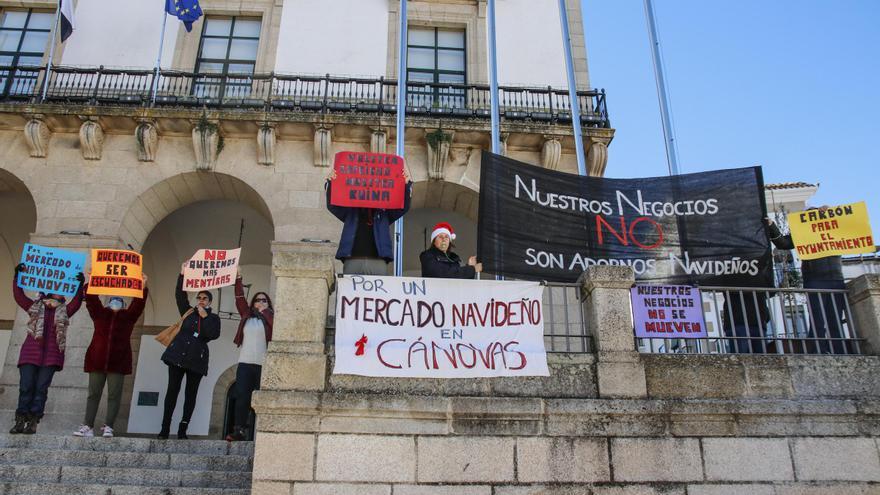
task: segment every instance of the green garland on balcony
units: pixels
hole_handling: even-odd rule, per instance
[[[225,141],[223,136],[220,132],[219,125],[208,120],[206,114],[203,113],[200,117],[195,126],[195,129],[201,133],[206,131],[216,133],[218,137],[216,152],[218,156],[223,150],[225,146]]]
[[[443,143],[452,143],[452,134],[443,132],[442,128],[435,131],[427,134],[426,137],[428,143],[434,150],[438,149],[439,145]]]

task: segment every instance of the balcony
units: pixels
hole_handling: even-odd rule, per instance
[[[394,115],[397,109],[397,81],[383,79],[274,74],[216,74],[161,70],[158,75],[152,69],[122,69],[53,66],[45,99],[41,94],[46,67],[0,66],[0,102],[75,104],[104,106],[200,108],[276,112],[336,113]],[[408,85],[406,115],[444,118],[490,120],[490,91],[488,85],[419,83]],[[556,88],[531,88],[502,86],[499,93],[501,119],[563,125],[571,123],[571,101],[567,90]],[[577,92],[582,124],[586,128],[610,128],[604,89]]]

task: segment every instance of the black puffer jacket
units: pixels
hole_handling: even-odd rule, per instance
[[[830,256],[812,260],[802,260],[801,269],[805,288],[841,289],[845,287],[841,256]],[[776,224],[771,224],[766,227],[768,236],[777,248],[791,250],[795,248],[791,235],[783,235]]]
[[[206,318],[201,318],[196,310],[185,319],[181,325],[181,329],[163,354],[162,361],[169,365],[178,366],[187,370],[199,373],[204,376],[208,374],[209,357],[208,342],[217,339],[220,335],[221,323],[219,317],[208,308]],[[182,288],[184,275],[180,275],[177,282],[175,295],[179,311],[181,316],[191,309],[187,295]]]
[[[474,279],[476,274],[474,266],[462,266],[460,257],[455,253],[451,251],[444,252],[433,246],[420,254],[420,258],[422,271],[422,277],[433,278]]]

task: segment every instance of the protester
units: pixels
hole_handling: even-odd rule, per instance
[[[200,381],[208,372],[209,358],[208,342],[219,338],[221,326],[220,318],[210,309],[213,298],[212,292],[203,290],[197,293],[197,305],[191,308],[187,293],[182,290],[184,276],[182,267],[176,286],[175,296],[179,312],[183,318],[179,331],[160,359],[168,366],[168,384],[166,392],[161,430],[158,435],[158,439],[168,439],[172,416],[175,409],[182,382],[186,377],[184,408],[181,421],[178,427],[177,439],[187,439],[187,429],[195,407],[197,394]]]
[[[40,294],[37,299],[31,300],[17,284],[18,274],[27,267],[22,263],[15,267],[15,275],[13,279],[13,293],[16,303],[28,313],[27,336],[21,348],[18,365],[20,375],[19,396],[14,425],[10,434],[36,434],[37,426],[44,414],[49,388],[55,373],[63,369],[66,349],[66,336],[70,318],[80,309],[82,301],[84,277],[82,273],[77,274],[79,286],[73,299],[65,305],[66,298],[57,294]]]
[[[841,316],[846,307],[846,301],[843,293],[808,293],[808,299],[812,323],[807,334],[807,339],[839,339],[844,337],[841,326]],[[841,256],[829,256],[812,260],[802,260],[801,269],[804,289],[846,289],[843,273]],[[764,219],[768,235],[775,246],[779,249],[793,250],[795,246],[790,234],[783,235],[776,224],[768,218]],[[806,353],[831,353],[840,354],[846,351],[842,340],[820,340],[816,346],[817,341],[806,341]],[[828,209],[828,205],[817,208],[808,208],[812,210],[818,209],[823,212]]]
[[[453,241],[456,236],[450,223],[442,222],[435,225],[432,231],[431,238],[432,246],[420,254],[422,277],[431,278],[443,278],[474,279],[477,273],[482,272],[482,263],[478,263],[475,256],[470,257],[466,266],[462,266],[460,257],[451,250],[454,246]]]
[[[94,332],[85,356],[84,371],[89,374],[89,386],[84,423],[74,432],[74,436],[87,437],[94,437],[94,423],[103,392],[105,382],[107,386],[107,408],[105,422],[101,429],[101,435],[106,438],[114,437],[114,426],[121,402],[124,377],[132,373],[132,359],[131,336],[135,325],[143,312],[148,294],[147,283],[148,277],[143,275],[144,289],[142,298],[133,298],[129,308],[125,307],[124,298],[117,296],[110,297],[106,306],[102,304],[98,295],[88,293],[85,297],[86,306],[94,325]]]
[[[348,274],[377,275],[387,275],[388,271],[387,264],[393,261],[393,254],[390,225],[407,213],[411,203],[412,182],[408,174],[404,169],[404,177],[406,184],[404,207],[398,210],[391,210],[343,207],[330,204],[332,181],[337,177],[334,169],[325,183],[327,210],[344,223],[336,258],[343,262],[343,273]]]
[[[272,338],[272,330],[274,318],[274,311],[270,297],[264,292],[257,292],[251,299],[250,305],[245,299],[241,274],[238,273],[235,284],[235,298],[236,306],[241,318],[239,326],[233,342],[241,349],[236,373],[235,390],[236,395],[234,417],[234,431],[225,438],[229,441],[240,441],[248,438],[247,428],[253,391],[259,389],[262,367],[266,354],[267,344]]]

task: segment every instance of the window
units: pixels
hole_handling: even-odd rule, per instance
[[[28,10],[3,10],[0,16],[0,67],[38,66],[42,64],[43,55],[50,39],[52,26],[54,19],[54,13],[30,9]],[[16,93],[30,93],[36,84],[39,71],[20,71],[11,81],[8,77],[10,69],[0,69],[0,84],[3,90],[3,94]]]
[[[203,75],[198,77],[194,92],[198,97],[233,97],[243,98],[250,95],[251,81],[250,75],[254,73],[259,43],[261,24],[260,18],[211,16],[205,19],[196,63],[195,72]]]
[[[445,88],[418,83],[443,84],[466,84],[466,64],[465,35],[464,31],[437,28],[411,27],[408,30],[407,55],[408,104],[412,106],[452,108],[465,107],[464,89],[454,88]]]

